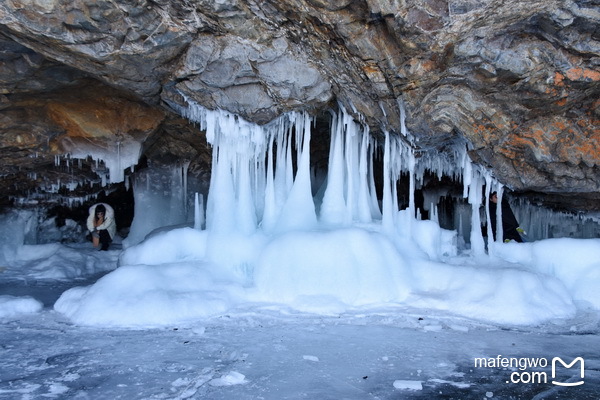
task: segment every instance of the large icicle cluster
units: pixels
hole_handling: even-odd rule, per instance
[[[416,214],[414,194],[417,185],[428,171],[440,177],[444,175],[464,179],[464,196],[472,206],[471,243],[476,254],[486,253],[481,228],[482,194],[485,186],[486,199],[491,189],[501,192],[501,187],[488,172],[471,163],[464,148],[457,147],[448,154],[441,155],[437,152],[415,152],[408,142],[409,136],[402,122],[402,137],[386,132],[383,147],[383,192],[381,205],[376,194],[373,161],[378,145],[370,135],[368,126],[359,123],[340,105],[339,112],[332,112],[330,149],[327,177],[322,188],[313,194],[311,182],[310,143],[312,118],[304,113],[289,113],[264,126],[252,124],[237,116],[221,110],[210,111],[186,98],[189,108],[180,110],[190,119],[200,124],[214,150],[211,183],[206,214],[207,228],[214,231],[237,231],[248,234],[260,227],[266,232],[311,229],[319,225],[325,227],[336,227],[380,221],[384,230],[391,232],[400,230],[410,234],[412,221]],[[399,213],[397,184],[402,174],[409,176],[409,204],[406,213]],[[437,214],[434,204],[432,214],[434,221]]]
[[[369,137],[368,127],[358,125],[341,107],[341,112],[332,118],[330,150],[326,186],[320,207],[320,221],[330,225],[348,225],[355,221],[366,223],[381,217],[373,176],[373,158],[375,146]]]
[[[382,211],[380,207],[375,187],[373,162],[376,144],[369,134],[368,126],[357,123],[341,106],[339,112],[332,115],[329,166],[323,188],[313,194],[311,182],[310,143],[312,120],[306,113],[289,113],[263,127],[249,123],[234,115],[219,110],[210,111],[188,100],[187,117],[199,123],[201,129],[206,130],[208,140],[214,147],[211,186],[207,204],[207,229],[226,231],[234,229],[246,233],[252,232],[259,226],[267,232],[314,228],[318,223],[327,227],[349,226],[354,223],[368,223],[381,219],[390,229],[395,226],[398,207],[396,183],[402,171],[410,170],[413,177],[415,161],[412,150],[405,142],[387,134],[384,152],[385,179]],[[414,211],[414,198],[409,207]]]
[[[266,230],[312,228],[317,222],[311,189],[310,150],[311,119],[307,114],[295,113],[287,114],[265,127],[249,123],[234,115],[220,110],[210,111],[196,105],[190,105],[188,118],[200,123],[201,129],[206,130],[208,142],[214,147],[210,190],[207,202],[206,221],[207,230],[228,232],[235,230],[246,234],[251,233],[260,225]]]
[[[129,168],[133,169],[138,162],[141,154],[142,144],[136,140],[130,139],[120,139],[110,144],[105,148],[91,144],[85,145],[80,145],[76,148],[72,149],[69,156],[74,159],[85,159],[89,157],[96,161],[96,167],[95,172],[99,175],[102,180],[102,186],[106,186],[109,183],[117,183],[125,181],[125,170]],[[101,161],[105,168],[98,168]]]

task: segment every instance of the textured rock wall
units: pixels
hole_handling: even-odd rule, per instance
[[[22,191],[25,172],[46,171],[54,155],[91,138],[105,148],[124,138],[142,143],[146,155],[164,160],[198,159],[198,165],[206,165],[206,149],[196,142],[193,127],[178,118],[175,105],[184,105],[182,94],[207,107],[225,109],[262,124],[289,110],[306,110],[317,114],[338,103],[363,116],[376,136],[381,129],[399,132],[400,98],[407,110],[407,123],[418,149],[444,151],[455,145],[468,146],[472,159],[490,169],[495,176],[513,190],[566,195],[580,195],[590,200],[573,208],[600,209],[599,97],[600,91],[600,8],[597,0],[370,0],[354,1],[300,0],[236,1],[188,0],[183,2],[134,0],[6,0],[0,3],[0,150],[4,185]]]

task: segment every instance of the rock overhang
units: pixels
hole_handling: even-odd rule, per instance
[[[443,149],[453,142],[467,144],[471,155],[511,189],[554,194],[586,193],[593,198],[600,191],[598,109],[600,78],[597,65],[598,45],[593,28],[599,19],[587,3],[497,1],[490,5],[469,1],[409,1],[399,6],[381,2],[345,3],[292,1],[255,3],[242,1],[177,5],[166,2],[138,2],[116,6],[110,2],[75,1],[70,8],[60,2],[10,1],[0,6],[0,31],[5,45],[2,102],[4,148],[20,148],[20,155],[46,157],[49,162],[62,149],[41,144],[45,134],[50,140],[70,130],[49,111],[44,119],[35,107],[48,92],[59,93],[90,78],[120,92],[131,106],[148,110],[151,128],[133,129],[145,152],[161,136],[174,129],[168,123],[177,120],[174,104],[181,104],[181,93],[208,107],[228,110],[261,125],[290,110],[307,110],[316,114],[339,102],[370,126],[375,135],[380,128],[400,133],[400,98],[407,111],[406,123],[418,147]],[[115,104],[102,106],[107,120],[128,106]],[[19,146],[27,136],[39,135],[40,146]],[[4,174],[15,170],[16,156],[6,157]],[[26,135],[14,127],[27,125],[32,127]],[[183,146],[173,146],[172,152],[183,151]],[[27,159],[18,164],[27,169]],[[16,102],[26,96],[32,101]],[[167,117],[154,119],[156,113]],[[105,129],[114,130],[110,122]]]

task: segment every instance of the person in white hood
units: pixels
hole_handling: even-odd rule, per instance
[[[98,248],[101,244],[100,250],[107,250],[116,233],[116,225],[114,217],[114,211],[112,207],[105,203],[99,203],[90,207],[89,211],[89,215],[87,219],[87,227],[91,234],[93,246]]]

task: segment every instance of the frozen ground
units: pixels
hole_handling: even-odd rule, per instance
[[[147,330],[111,330],[73,326],[50,309],[36,315],[11,319],[0,326],[0,332],[3,339],[0,362],[0,399],[62,398],[99,399],[172,399],[195,398],[218,399],[579,399],[597,399],[600,392],[600,338],[592,333],[578,334],[509,330],[480,326],[454,319],[411,313],[370,316],[350,315],[320,318],[274,313],[256,310],[204,321],[190,325]],[[515,357],[548,357],[558,355],[568,359],[583,355],[586,363],[584,386],[562,388],[551,384],[507,384],[511,370],[474,368],[474,357],[499,355]],[[398,380],[421,384],[418,390],[411,390],[409,384]],[[540,369],[550,377],[550,368]]]
[[[57,298],[71,286],[87,286],[116,266],[119,250],[99,252],[80,245],[72,247],[62,246],[44,272],[54,276],[73,263],[67,260],[79,255],[97,267],[79,275],[70,269],[72,277],[59,279],[39,278],[40,273],[6,268],[0,277],[0,299],[22,301],[30,297],[44,304],[41,309],[3,305],[4,315],[0,320],[0,399],[184,399],[188,398],[227,399],[598,399],[600,395],[600,341],[597,312],[580,310],[574,318],[525,327],[483,323],[437,311],[400,306],[385,306],[325,314],[304,313],[276,304],[244,304],[235,306],[225,313],[182,323],[168,323],[158,327],[139,329],[77,325],[52,308]],[[499,357],[548,359],[547,367],[526,370],[547,373],[547,383],[507,383],[519,368],[475,368],[474,359]],[[552,384],[550,361],[555,355],[569,362],[578,356],[585,359],[585,384],[574,387],[561,387]],[[562,382],[579,380],[579,369],[562,369],[556,373]]]

